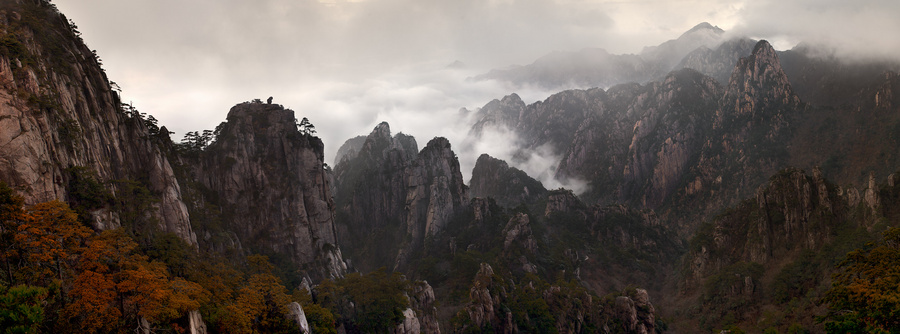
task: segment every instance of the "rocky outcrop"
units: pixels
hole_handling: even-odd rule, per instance
[[[468,203],[468,188],[463,182],[458,161],[447,138],[438,137],[430,141],[420,153],[407,171],[408,187],[406,206],[408,211],[407,224],[407,231],[417,240],[422,240],[426,236],[433,235],[442,231],[456,213],[465,208]]]
[[[437,334],[441,333],[439,324],[437,321],[437,310],[435,304],[435,298],[433,289],[426,281],[416,281],[411,283],[411,288],[407,295],[409,302],[409,307],[403,313],[404,318],[400,324],[390,332],[397,334],[416,334],[420,333],[433,334]]]
[[[412,315],[416,317],[416,323],[418,323],[420,332],[430,334],[438,334],[441,332],[437,317],[437,311],[435,295],[432,287],[426,281],[415,281],[412,285],[409,297],[410,305],[410,310],[414,311]]]
[[[495,199],[499,205],[506,207],[515,207],[521,204],[529,204],[546,197],[548,192],[540,182],[530,177],[524,172],[508,165],[505,161],[495,158],[483,153],[477,160],[469,184],[471,197],[490,197]]]
[[[338,232],[342,241],[354,245],[355,252],[349,257],[356,258],[364,270],[387,266],[401,268],[413,253],[420,251],[426,237],[437,234],[444,230],[456,214],[468,206],[468,187],[463,183],[458,161],[446,138],[434,138],[419,152],[414,138],[401,134],[392,137],[388,123],[381,123],[370,133],[355,159],[345,159],[336,166],[334,174],[339,225]]]
[[[504,97],[500,100],[492,100],[479,110],[479,118],[470,131],[470,136],[480,137],[485,130],[491,128],[503,130],[513,129],[517,125],[524,113],[526,105],[517,94],[511,94]]]
[[[687,258],[691,278],[699,279],[728,265],[742,261],[763,264],[779,259],[792,248],[817,249],[830,241],[837,222],[846,217],[849,198],[839,196],[837,188],[822,178],[821,172],[816,170],[811,177],[801,170],[791,169],[782,172],[772,177],[768,185],[759,189],[755,197],[726,212],[710,224],[703,227],[692,242],[693,248]]]
[[[508,251],[514,245],[533,255],[537,250],[537,244],[533,235],[528,216],[522,213],[519,213],[512,217],[502,231],[502,235],[504,236],[503,249]]]
[[[311,334],[311,329],[301,305],[296,302],[291,302],[288,307],[288,319],[293,323],[297,325],[300,330],[300,333],[305,334]]]
[[[647,334],[656,332],[656,323],[654,306],[650,303],[650,299],[646,290],[642,289],[636,289],[632,296],[624,295],[616,297],[615,302],[615,309],[616,315],[624,330],[629,333]]]
[[[47,3],[42,1],[3,4],[0,14],[0,28],[7,41],[0,49],[0,178],[19,191],[28,203],[58,200],[78,201],[69,186],[74,178],[69,168],[81,168],[97,182],[110,185],[116,198],[124,200],[118,185],[134,181],[151,191],[154,201],[145,212],[131,213],[128,217],[151,217],[140,224],[156,221],[160,230],[173,233],[190,244],[196,244],[196,237],[190,222],[187,209],[181,198],[181,189],[170,164],[159,145],[165,135],[156,126],[155,121],[122,104],[94,54],[75,33],[68,20]],[[121,222],[123,215],[107,203],[91,208],[94,227],[100,229],[114,228],[129,222]],[[47,18],[38,21],[34,17]]]
[[[471,327],[466,327],[459,330],[475,330],[485,328],[492,328],[495,333],[515,333],[519,331],[512,317],[511,311],[501,309],[500,301],[506,298],[505,294],[505,290],[501,287],[502,283],[496,281],[493,269],[489,264],[482,263],[479,270],[474,279],[469,295],[470,301],[461,312],[464,312],[471,322]]]
[[[421,333],[420,323],[416,317],[415,311],[408,307],[403,313],[404,318],[398,326],[398,327],[390,331],[394,334],[417,334]]]
[[[554,213],[565,213],[578,212],[584,209],[586,207],[571,190],[563,189],[558,189],[550,192],[547,201],[544,216],[547,217]]]
[[[202,319],[200,312],[196,310],[188,312],[188,326],[189,326],[188,330],[189,334],[207,334],[207,327],[205,323]]]
[[[202,152],[199,165],[194,171],[193,177],[215,196],[208,199],[224,211],[222,219],[229,230],[234,232],[242,245],[254,252],[273,253],[288,257],[294,264],[310,268],[309,274],[315,277],[340,277],[346,269],[338,246],[334,222],[334,205],[324,165],[324,146],[320,139],[298,131],[294,112],[279,105],[247,102],[235,106],[230,110],[226,122],[221,126],[216,141]]]

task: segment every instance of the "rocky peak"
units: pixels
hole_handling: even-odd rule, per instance
[[[702,31],[711,31],[720,34],[724,33],[725,31],[718,27],[714,26],[707,22],[701,22],[689,30],[685,32],[682,36]]]
[[[315,264],[307,274],[317,278],[341,276],[346,269],[337,241],[334,220],[334,206],[327,172],[324,166],[324,145],[319,138],[299,132],[296,126],[294,112],[279,105],[249,102],[236,105],[230,110],[217,138],[203,153],[200,165],[195,172],[203,185],[217,195],[212,200],[224,211],[223,220],[236,235],[242,245],[254,252],[283,254],[300,267]]]
[[[575,212],[583,209],[586,207],[571,190],[565,189],[558,189],[550,192],[550,193],[547,199],[547,205],[545,211],[545,217],[549,217],[553,212]]]
[[[740,59],[734,67],[723,101],[723,113],[733,113],[738,116],[756,114],[760,116],[777,114],[783,112],[787,109],[797,109],[801,102],[794,92],[773,48],[766,40],[760,40],[755,46],[751,55]],[[720,113],[719,117],[720,121],[725,115]]]
[[[438,137],[431,140],[420,153],[416,161],[415,167],[409,171],[409,181],[407,197],[407,207],[409,211],[408,222],[408,230],[421,238],[438,233],[444,229],[453,216],[468,204],[468,188],[463,182],[458,160],[448,140],[442,137]],[[419,228],[424,223],[424,235],[420,235]]]
[[[517,94],[513,93],[504,97],[500,100],[493,100],[488,103],[478,111],[480,119],[475,123],[470,131],[471,135],[480,136],[486,128],[514,129],[520,120],[526,108],[526,105]]]
[[[454,215],[468,207],[468,189],[463,182],[458,160],[448,140],[440,137],[432,139],[421,152],[416,152],[416,142],[414,138],[401,134],[391,137],[388,123],[381,123],[374,129],[355,158],[342,160],[335,168],[335,176],[337,208],[340,219],[338,228],[341,239],[354,245],[361,251],[352,255],[373,268],[384,266],[403,267],[410,255],[420,250],[426,237],[442,232]],[[376,238],[372,239],[372,233],[383,233]]]
[[[520,204],[533,202],[546,197],[547,191],[540,182],[528,176],[525,172],[510,166],[504,161],[490,156],[483,153],[477,160],[472,172],[472,177],[469,183],[471,197],[490,197],[495,199],[499,205],[506,207],[515,207]]]

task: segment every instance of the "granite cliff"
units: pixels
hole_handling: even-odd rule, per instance
[[[189,151],[182,161],[190,172],[191,184],[196,186],[202,200],[192,204],[198,212],[203,201],[218,208],[217,215],[225,229],[205,228],[203,238],[212,248],[216,241],[214,234],[236,237],[234,241],[248,252],[268,254],[287,259],[287,264],[298,265],[304,273],[315,278],[340,277],[346,270],[338,243],[334,220],[334,203],[324,161],[324,145],[320,139],[298,129],[294,112],[276,104],[265,104],[258,102],[246,102],[234,106],[228,113],[227,120],[218,127],[215,141],[191,157]]]
[[[19,191],[29,204],[57,199],[68,201],[80,209],[95,229],[110,229],[133,224],[154,225],[161,231],[173,233],[189,244],[197,244],[197,239],[170,162],[159,145],[166,131],[157,127],[156,122],[121,102],[114,85],[106,76],[95,53],[85,46],[64,15],[51,9],[49,3],[17,4],[5,1],[0,7],[0,28],[5,42],[0,55],[0,172],[0,178]],[[136,185],[149,191],[153,199],[137,216],[143,216],[137,222],[124,218],[122,207],[127,205],[127,185]],[[84,191],[75,188],[85,184],[96,184],[110,191],[109,197],[83,198]]]
[[[381,123],[368,135],[364,144],[355,157],[338,162],[334,173],[337,203],[338,230],[340,242],[354,246],[355,252],[349,257],[357,261],[359,269],[369,270],[383,266],[394,268],[404,267],[412,253],[420,252],[426,238],[446,230],[454,215],[468,207],[468,187],[463,183],[458,161],[447,140],[443,138],[434,138],[419,152],[414,138],[403,134],[392,136],[388,123]]]

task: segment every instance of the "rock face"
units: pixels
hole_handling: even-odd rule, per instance
[[[819,169],[815,169],[812,176],[801,170],[790,169],[773,176],[767,185],[758,190],[755,198],[744,202],[739,206],[726,212],[710,224],[703,227],[695,237],[694,246],[687,257],[691,278],[698,279],[739,261],[760,263],[764,265],[781,258],[792,248],[815,249],[827,243],[832,237],[836,222],[843,220],[849,212],[847,208],[852,207],[852,197],[838,194],[838,188],[824,180]]]
[[[299,327],[302,334],[311,334],[310,326],[308,322],[304,312],[300,304],[293,301],[289,306],[289,319]]]
[[[223,210],[222,220],[237,237],[243,246],[255,252],[278,254],[289,258],[293,263],[314,268],[309,274],[319,277],[340,277],[346,269],[337,242],[334,220],[334,205],[323,160],[324,146],[320,139],[298,131],[294,112],[276,104],[246,102],[235,106],[230,110],[226,122],[221,125],[217,139],[202,152],[200,163],[193,174],[197,181],[216,196],[208,199]]]
[[[339,239],[349,245],[354,245],[356,250],[350,257],[356,259],[363,271],[385,266],[395,268],[403,266],[411,254],[420,250],[426,237],[444,231],[453,216],[468,206],[468,188],[463,183],[458,161],[447,140],[443,138],[432,139],[420,153],[414,138],[401,134],[392,137],[388,123],[381,123],[370,133],[355,159],[343,159],[335,168],[335,177]]]
[[[157,201],[145,214],[155,219],[162,231],[174,233],[190,244],[196,244],[196,237],[189,220],[188,211],[182,199],[180,186],[174,175],[169,161],[158,146],[164,135],[153,121],[122,105],[94,54],[73,31],[66,18],[45,2],[5,3],[0,12],[0,29],[11,38],[0,54],[0,178],[19,191],[29,204],[54,199],[76,201],[69,186],[73,179],[71,168],[81,168],[99,183],[120,184],[112,181],[136,181],[149,190]],[[100,229],[119,227],[122,223],[120,213],[107,204],[91,209],[94,227]],[[39,22],[23,19],[23,15],[48,18]],[[114,187],[114,196],[125,190]]]
[[[207,327],[205,323],[202,319],[200,312],[195,310],[189,312],[188,316],[189,324],[189,334],[207,334]]]
[[[472,327],[469,329],[493,328],[495,333],[515,333],[519,331],[512,319],[512,314],[507,310],[505,311],[501,309],[500,301],[506,297],[504,290],[495,280],[493,268],[486,263],[482,263],[474,279],[469,295],[470,301],[461,312],[465,312],[472,323]]]
[[[515,207],[521,204],[532,203],[547,196],[547,191],[540,182],[528,176],[525,172],[509,166],[505,161],[495,158],[483,153],[478,159],[472,173],[472,177],[469,183],[471,197],[490,197],[495,199],[499,205],[506,207]]]
[[[642,334],[655,333],[656,329],[655,311],[654,307],[650,302],[649,296],[646,290],[642,289],[637,289],[633,296],[618,296],[615,300],[615,309],[617,317],[621,321],[624,328],[628,333],[638,333]]]
[[[532,254],[537,251],[537,244],[533,235],[528,216],[522,213],[518,213],[512,218],[509,221],[503,230],[504,241],[503,246],[504,250],[509,250],[514,244],[527,252]]]
[[[437,312],[435,295],[432,287],[426,281],[417,281],[413,283],[410,299],[410,310],[414,311],[412,315],[416,317],[420,333],[437,334],[441,332],[439,324],[437,320]]]

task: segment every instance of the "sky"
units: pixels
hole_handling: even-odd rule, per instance
[[[586,48],[603,48],[612,53],[639,53],[643,46],[657,45],[678,36],[700,22],[710,22],[731,34],[769,40],[778,50],[788,49],[802,41],[826,44],[849,57],[897,57],[900,52],[900,0],[752,0],[726,1],[700,0],[202,0],[54,0],[61,12],[74,21],[89,47],[97,50],[109,77],[121,87],[123,100],[156,118],[171,131],[176,142],[185,132],[215,128],[234,104],[273,96],[275,102],[295,111],[297,118],[308,117],[326,144],[326,160],[330,165],[337,149],[349,137],[368,134],[381,121],[389,122],[393,131],[414,135],[422,148],[433,136],[447,137],[456,148],[466,137],[471,116],[459,109],[475,110],[492,100],[517,92],[527,104],[542,100],[554,92],[510,86],[500,82],[466,80],[491,69],[527,64],[552,51],[574,51]],[[466,180],[478,155],[488,152],[503,159],[509,153],[503,143],[510,136],[501,136],[457,152]],[[520,166],[532,176],[548,173],[558,152],[543,152],[537,163]]]

